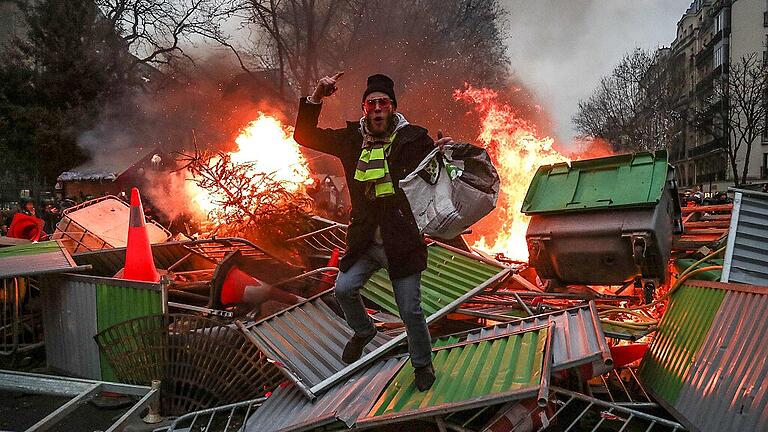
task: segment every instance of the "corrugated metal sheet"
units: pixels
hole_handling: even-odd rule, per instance
[[[588,305],[577,307],[554,313],[527,318],[521,321],[496,325],[463,333],[440,339],[435,343],[442,344],[451,344],[465,340],[470,341],[497,337],[517,333],[535,327],[540,327],[549,323],[555,323],[552,338],[553,370],[559,370],[585,364],[593,364],[593,375],[600,375],[612,369],[612,361],[609,348],[597,317],[597,312],[594,302],[590,301]]]
[[[163,313],[162,295],[158,285],[148,284],[144,287],[123,286],[113,280],[108,280],[103,283],[94,283],[96,292],[97,324],[97,333],[116,324],[134,318]],[[109,381],[117,381],[117,376],[105,357],[100,355],[101,372],[101,379]]]
[[[469,256],[447,248],[435,242],[428,247],[428,266],[421,276],[422,307],[426,316],[433,314],[454,300],[498,273],[504,268],[500,265],[494,265],[482,259]],[[390,313],[397,314],[397,307],[394,296],[394,292],[386,270],[382,269],[374,274],[364,286],[361,292],[363,296],[375,303]]]
[[[93,337],[99,332],[110,326],[131,318],[162,313],[162,301],[159,283],[155,284],[117,279],[68,274],[44,278],[41,294],[45,306],[43,310],[48,366],[78,376],[92,379],[115,380],[115,376],[108,364],[101,357]]]
[[[206,269],[212,269],[216,266],[213,261],[206,257],[185,247],[182,243],[174,242],[155,244],[151,246],[154,262],[158,268],[166,269],[188,255],[193,254],[184,260],[173,270],[178,271],[184,271]],[[90,252],[78,253],[71,257],[79,264],[88,264],[92,266],[91,274],[100,276],[111,277],[124,267],[126,248],[113,248]]]
[[[93,338],[96,333],[96,294],[91,283],[73,280],[65,276],[51,276],[41,279],[41,295],[47,366],[53,370],[63,372],[69,375],[92,379],[101,379],[101,371],[98,348]]]
[[[734,205],[728,239],[721,281],[768,286],[768,194],[745,190],[735,190]]]
[[[364,356],[353,364],[348,365],[333,375],[309,389],[309,393],[316,395],[320,394],[339,382],[343,380],[351,374],[376,360],[398,345],[406,341],[407,333],[401,333],[383,345],[372,352]],[[473,296],[495,285],[506,278],[512,272],[512,268],[504,268],[457,298],[448,303],[439,310],[426,317],[426,321],[428,325],[436,321],[457,308],[463,303]],[[462,272],[457,272],[454,275],[462,276]],[[478,258],[477,261],[483,261]]]
[[[768,332],[768,287],[764,287],[703,281],[694,281],[685,286],[692,296],[715,298],[715,293],[723,299],[710,310],[678,301],[669,308],[660,325],[667,336],[662,340],[655,340],[643,362],[640,376],[649,391],[684,424],[692,430],[710,431],[750,431],[765,430],[768,424],[768,340],[765,336]],[[664,370],[659,374],[654,371],[674,362],[658,360],[676,357],[690,361],[678,361],[679,366],[670,371]],[[658,375],[667,376],[677,388],[676,392],[669,391],[668,387],[653,379]],[[692,323],[699,323],[699,331],[691,335],[690,330]],[[712,315],[712,319],[701,323],[698,315]],[[702,332],[701,342],[695,345],[685,342],[698,339]],[[686,315],[679,314],[680,309],[690,313]]]
[[[384,387],[404,363],[404,359],[392,358],[378,362],[363,372],[355,375],[345,382],[334,387],[315,401],[309,401],[300,389],[293,385],[278,388],[248,420],[245,431],[252,432],[303,431],[336,424],[340,428],[351,427],[358,417],[367,413]]]
[[[694,360],[695,355],[704,340],[717,311],[723,299],[725,291],[711,288],[702,289],[691,285],[682,285],[672,297],[652,343],[642,362],[639,370],[640,378],[647,387],[654,389],[657,395],[666,400],[676,400],[684,379]]]
[[[318,296],[308,301],[290,308],[247,327],[249,332],[257,339],[258,345],[267,355],[283,364],[293,376],[292,379],[300,381],[301,386],[311,387],[321,382],[347,366],[340,360],[344,347],[354,333],[334,311]],[[363,354],[368,354],[391,338],[380,333],[367,347]]]
[[[343,348],[352,333],[340,317],[334,313],[318,297],[312,301],[287,310],[249,326],[251,332],[262,349],[285,365],[288,376],[299,384],[309,397],[314,397],[381,356],[406,339],[404,332],[388,341],[382,336],[361,359],[351,365],[343,364],[340,359]],[[438,244],[432,244],[429,248],[429,268],[423,275],[422,298],[428,323],[438,319],[458,306],[469,297],[503,279],[511,270],[479,258],[471,257]],[[391,285],[387,279],[387,285],[375,285],[376,297],[387,310],[398,313]]]
[[[373,425],[433,415],[437,413],[455,411],[541,395],[546,399],[546,389],[549,377],[551,357],[549,350],[551,342],[550,327],[546,326],[513,335],[504,336],[496,339],[473,342],[468,341],[458,346],[443,348],[435,353],[433,363],[437,378],[431,389],[423,393],[415,388],[413,367],[408,362],[387,386],[366,417],[358,421],[359,425],[368,427]]]
[[[74,262],[68,252],[56,241],[43,242],[0,248],[0,279],[10,278],[18,276],[46,274],[86,270],[88,267],[80,267]]]

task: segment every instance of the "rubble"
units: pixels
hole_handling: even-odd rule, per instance
[[[147,252],[162,278],[155,282],[116,278],[125,264],[126,248],[106,244],[71,255],[61,240],[0,248],[0,278],[4,278],[2,307],[20,310],[3,328],[17,329],[30,320],[27,301],[40,301],[48,365],[51,369],[88,378],[146,385],[160,379],[161,416],[180,416],[167,430],[274,431],[377,429],[477,431],[586,430],[757,430],[767,423],[764,377],[763,314],[768,287],[733,283],[742,276],[758,277],[766,271],[760,218],[766,195],[736,190],[743,197],[734,204],[732,220],[729,205],[689,207],[682,209],[684,229],[651,258],[669,257],[663,270],[643,267],[638,238],[616,237],[623,247],[609,248],[615,262],[634,262],[636,273],[613,285],[598,285],[599,280],[568,280],[570,274],[616,276],[606,263],[556,270],[547,266],[580,252],[576,246],[547,248],[547,265],[531,251],[531,265],[475,252],[462,239],[453,246],[428,239],[428,267],[422,276],[422,306],[430,328],[437,382],[425,393],[415,391],[413,371],[403,345],[406,339],[386,270],[379,270],[360,291],[379,333],[358,361],[348,366],[341,361],[342,348],[351,335],[332,292],[338,254],[343,252],[347,225],[315,217],[306,222],[306,231],[269,250],[241,237],[155,242]],[[242,301],[230,304],[217,301],[216,276],[233,255],[245,281],[263,281],[289,294],[253,304]],[[666,170],[648,176],[664,195],[670,191]],[[581,176],[589,179],[589,169],[604,170],[603,161],[582,164]],[[37,294],[10,295],[33,280]],[[599,183],[592,182],[590,196],[600,202]],[[578,215],[588,224],[592,210],[581,210]],[[731,283],[718,282],[728,265]],[[555,274],[560,281],[548,284],[544,276]],[[661,154],[654,154],[652,166],[660,166]],[[642,237],[651,242],[656,232],[649,230]],[[588,234],[580,234],[582,242],[597,241]],[[533,243],[547,241],[538,230]],[[647,168],[640,157],[626,159]],[[97,207],[103,200],[74,211]],[[615,211],[627,212],[617,201]],[[16,333],[0,333],[11,340]]]

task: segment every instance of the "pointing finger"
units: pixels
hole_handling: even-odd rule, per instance
[[[338,80],[346,73],[344,72],[338,72],[331,78],[334,80]]]

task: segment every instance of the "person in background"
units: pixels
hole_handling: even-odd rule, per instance
[[[48,235],[52,235],[61,217],[61,213],[58,207],[52,203],[46,203],[43,209],[42,218],[45,221],[44,230]]]
[[[34,203],[31,199],[27,198],[21,198],[19,201],[19,207],[14,211],[8,212],[2,222],[3,222],[6,227],[6,231],[10,226],[16,213],[20,213],[29,216],[37,217],[35,208]]]
[[[36,210],[33,200],[27,198],[21,200],[21,204],[19,212],[27,215],[37,217]]]

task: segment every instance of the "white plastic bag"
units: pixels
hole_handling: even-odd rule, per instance
[[[424,158],[417,168],[398,183],[408,200],[420,232],[435,238],[450,239],[455,238],[495,208],[497,202],[499,189],[499,177],[485,149],[469,144],[461,143],[446,146],[444,154],[436,148]]]

